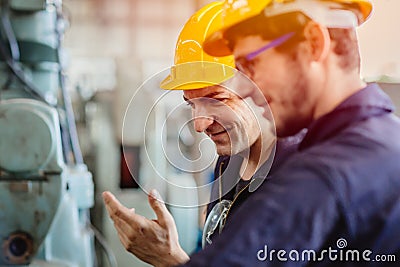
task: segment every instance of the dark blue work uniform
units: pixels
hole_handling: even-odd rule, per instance
[[[252,179],[256,179],[255,183],[253,183],[254,187],[249,190],[241,191],[251,181],[244,181],[240,179],[239,173],[243,159],[240,155],[228,156],[222,156],[218,158],[214,172],[215,179],[221,178],[222,192],[222,199],[233,200],[237,195],[237,198],[232,206],[229,217],[227,219],[231,218],[235,211],[247,198],[267,177],[272,175],[287,159],[297,151],[299,143],[300,143],[304,136],[306,131],[303,130],[294,136],[280,139],[277,142],[274,153],[272,153],[270,157],[256,172],[252,177]],[[207,207],[207,217],[215,205],[219,200],[219,183],[215,182],[213,186],[211,194],[211,199],[217,199],[211,202]],[[216,233],[212,238],[213,239],[215,237]]]
[[[378,85],[372,84],[351,96],[330,112],[312,123],[297,152],[281,165],[275,173],[242,203],[226,224],[222,233],[213,240],[213,244],[208,246],[202,251],[192,256],[190,261],[183,266],[252,266],[400,266],[400,121],[393,113],[393,105],[389,97],[382,92]],[[316,253],[315,259],[311,253]]]

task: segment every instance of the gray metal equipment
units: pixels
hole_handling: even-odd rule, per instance
[[[61,0],[1,0],[0,47],[0,265],[39,266],[92,267],[94,263],[94,247],[93,235],[90,227],[89,208],[93,206],[93,186],[92,177],[83,161],[78,142],[72,108],[66,87],[64,83],[61,41],[66,23],[61,11]]]

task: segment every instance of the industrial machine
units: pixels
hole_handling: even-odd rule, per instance
[[[92,177],[83,161],[79,146],[71,102],[66,85],[63,71],[65,58],[61,45],[64,31],[68,22],[63,16],[61,0],[1,0],[0,47],[0,265],[35,266],[91,267],[95,265],[93,232],[90,227],[89,208],[93,206],[93,184]]]

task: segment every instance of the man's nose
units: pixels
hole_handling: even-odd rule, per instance
[[[204,116],[205,115],[201,116],[196,116],[193,118],[194,124],[194,129],[198,132],[203,132],[212,124],[214,120],[213,118],[209,116]]]
[[[226,84],[228,88],[234,92],[243,99],[248,98],[248,97],[252,98],[255,104],[259,106],[265,106],[266,102],[265,98],[262,92],[256,84],[241,72],[237,72],[234,77],[226,82],[224,83]]]

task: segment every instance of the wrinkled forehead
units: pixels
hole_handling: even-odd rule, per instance
[[[235,93],[231,90],[224,86],[220,85],[214,85],[208,87],[190,90],[185,90],[183,94],[184,95],[184,99],[189,99],[200,98],[204,97],[205,98],[218,98],[222,97],[227,98],[233,98],[237,97]]]

